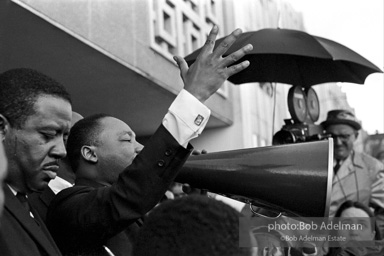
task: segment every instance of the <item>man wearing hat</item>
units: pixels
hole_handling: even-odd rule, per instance
[[[331,135],[334,141],[334,174],[332,188],[330,212],[330,217],[334,215],[340,205],[347,200],[358,201],[375,209],[377,224],[379,224],[381,233],[383,234],[384,228],[384,218],[377,215],[380,212],[384,212],[384,165],[376,159],[364,153],[354,152],[353,147],[354,143],[358,136],[358,132],[362,127],[355,117],[353,113],[347,110],[333,110],[328,112],[326,120],[321,123],[326,133]],[[383,220],[378,223],[381,218]]]

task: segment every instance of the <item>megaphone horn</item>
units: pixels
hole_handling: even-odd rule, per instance
[[[328,217],[333,174],[333,142],[331,138],[330,140],[245,149],[204,154],[190,157],[174,181],[181,183],[187,183],[192,187],[204,189],[219,194],[247,203],[277,211],[288,217]]]

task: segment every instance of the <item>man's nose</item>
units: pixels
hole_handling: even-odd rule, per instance
[[[141,152],[141,150],[145,147],[143,145],[137,142],[136,143],[135,151],[137,154]]]
[[[51,154],[54,158],[59,159],[61,159],[65,157],[67,153],[65,146],[65,144],[64,140],[58,140],[54,146],[51,152]]]
[[[341,138],[337,136],[334,140],[336,145],[342,145],[343,143],[342,139]]]

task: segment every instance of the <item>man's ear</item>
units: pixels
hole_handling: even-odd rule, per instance
[[[0,115],[0,140],[4,140],[5,136],[7,132],[8,130],[9,132],[9,126],[10,126],[9,122],[7,118],[1,114]]]
[[[86,161],[93,163],[97,163],[98,162],[98,158],[96,153],[95,151],[95,147],[93,146],[84,145],[83,147],[82,145],[81,152],[82,158]]]

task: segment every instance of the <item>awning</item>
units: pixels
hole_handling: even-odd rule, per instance
[[[66,86],[72,96],[73,102],[73,109],[85,116],[94,113],[106,113],[121,119],[127,123],[139,136],[151,135],[159,125],[169,106],[175,97],[174,93],[167,91],[150,80],[93,48],[22,7],[8,0],[0,0],[0,73],[12,68],[28,67],[38,70],[54,78]]]

